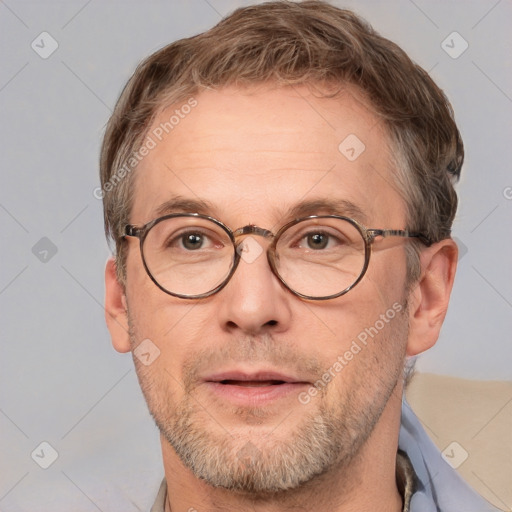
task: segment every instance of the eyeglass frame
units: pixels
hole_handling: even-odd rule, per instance
[[[146,272],[155,285],[165,293],[179,298],[192,300],[206,298],[217,293],[225,287],[231,279],[235,272],[241,259],[241,253],[240,249],[242,242],[237,243],[236,238],[246,235],[257,235],[272,240],[266,251],[268,263],[273,273],[287,290],[298,297],[308,300],[328,300],[337,298],[347,293],[361,281],[368,269],[373,244],[376,238],[380,236],[384,238],[395,236],[405,238],[418,238],[424,245],[429,246],[433,243],[431,239],[423,233],[405,230],[367,228],[356,220],[349,217],[337,215],[313,215],[297,218],[283,225],[275,234],[271,231],[251,224],[239,228],[234,231],[222,222],[213,217],[198,213],[180,213],[169,214],[156,218],[141,226],[129,224],[125,225],[124,233],[120,236],[126,241],[126,237],[138,238],[141,257]],[[322,218],[339,219],[348,222],[357,229],[362,236],[365,246],[364,264],[358,277],[352,284],[340,292],[329,296],[317,297],[305,295],[291,288],[280,275],[275,264],[276,245],[283,233],[293,226],[303,221]],[[170,218],[178,218],[181,217],[189,217],[207,220],[212,222],[224,230],[231,240],[234,250],[234,258],[231,269],[222,282],[213,289],[202,294],[190,295],[178,294],[165,289],[154,277],[148,267],[144,254],[144,242],[150,230],[156,225]]]

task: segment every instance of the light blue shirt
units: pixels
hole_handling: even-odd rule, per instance
[[[401,425],[399,440],[399,448],[406,452],[411,462],[418,479],[416,492],[412,496],[410,504],[410,512],[500,512],[469,487],[459,475],[443,458],[440,452],[428,436],[418,419],[407,402],[403,398]]]

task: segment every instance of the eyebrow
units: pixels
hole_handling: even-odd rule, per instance
[[[343,199],[330,199],[320,198],[301,202],[292,207],[288,213],[284,215],[285,217],[296,218],[312,215],[323,214],[345,216],[350,217],[364,224],[368,221],[368,217],[360,207],[351,201]]]
[[[163,216],[172,213],[197,213],[209,215],[216,210],[215,206],[210,202],[205,200],[186,198],[181,196],[177,196],[157,206],[159,207],[155,211],[157,216]]]
[[[368,217],[360,207],[351,201],[343,199],[331,199],[319,198],[306,201],[302,201],[294,205],[287,211],[281,208],[276,209],[276,217],[285,221],[318,214],[337,215],[350,217],[366,225]],[[158,206],[155,212],[157,217],[173,213],[197,213],[215,217],[218,211],[214,204],[207,200],[187,198],[182,196],[176,196]]]

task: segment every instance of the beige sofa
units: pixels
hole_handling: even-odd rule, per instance
[[[494,505],[504,511],[512,511],[512,381],[474,381],[424,373],[415,373],[406,391],[406,396],[409,403],[433,441],[460,474],[473,488]]]

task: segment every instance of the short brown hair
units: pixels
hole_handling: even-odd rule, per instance
[[[340,9],[320,0],[309,0],[304,2],[274,1],[238,9],[206,32],[172,43],[153,54],[140,64],[122,92],[107,126],[101,152],[100,168],[106,235],[115,241],[119,279],[124,282],[123,226],[128,223],[133,193],[133,173],[125,167],[121,177],[119,172],[141,145],[155,117],[165,108],[199,93],[205,88],[214,89],[231,85],[244,86],[272,81],[281,86],[300,84],[316,85],[329,84],[341,89],[345,84],[355,86],[369,102],[373,111],[386,125],[395,158],[396,178],[407,208],[408,229],[422,231],[434,242],[449,237],[457,206],[457,197],[452,184],[459,177],[464,155],[462,142],[448,99],[424,70],[416,64],[394,43],[376,33],[366,22],[350,11]],[[417,271],[409,264],[409,279],[417,278]]]

